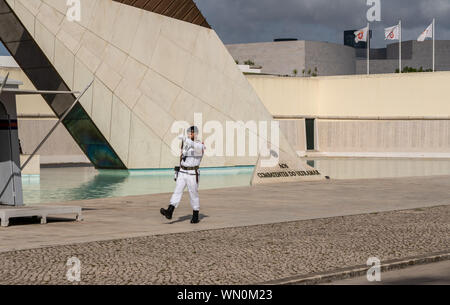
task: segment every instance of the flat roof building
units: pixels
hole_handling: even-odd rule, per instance
[[[355,70],[355,49],[347,46],[324,42],[302,41],[282,41],[278,42],[271,42],[227,45],[228,50],[236,61],[240,63],[250,60],[262,68],[261,72],[267,74],[295,76],[294,70],[297,70],[297,76],[308,75],[308,71],[311,70],[309,75],[313,74],[316,68],[319,75],[339,75],[354,74]]]
[[[270,42],[226,45],[229,51],[236,61],[242,63],[249,60],[262,67],[261,72],[265,74],[288,76],[324,76],[366,74],[366,49],[353,47],[334,43],[299,40],[297,41],[290,41]],[[419,42],[415,41],[404,41],[402,45],[402,68],[409,67],[419,70],[421,66],[423,70],[432,69],[432,41]],[[370,50],[370,68],[372,74],[394,73],[398,67],[399,43],[393,43],[384,48]],[[436,71],[450,71],[450,40],[436,41]]]

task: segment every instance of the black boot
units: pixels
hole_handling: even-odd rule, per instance
[[[191,220],[192,221],[190,222],[194,224],[199,223],[199,211],[193,211],[193,215]]]
[[[166,218],[170,220],[171,218],[172,220],[172,215],[175,208],[173,205],[169,205],[167,210],[163,208],[161,208],[160,213],[166,217]]]

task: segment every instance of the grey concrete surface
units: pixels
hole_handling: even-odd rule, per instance
[[[297,69],[299,77],[302,73],[302,70],[305,69],[305,41],[288,41],[275,43],[271,42],[263,43],[235,44],[225,46],[236,61],[243,65],[248,59],[254,62],[256,66],[262,66],[262,73],[289,75],[293,75],[293,70]]]
[[[302,76],[302,69],[313,71],[317,67],[319,76],[338,75],[366,74],[366,49],[357,49],[339,44],[323,42],[307,41],[289,41],[285,42],[271,42],[240,44],[231,44],[226,46],[231,54],[241,64],[250,59],[257,65],[262,66],[262,73],[293,76],[294,68],[298,71],[297,76]],[[411,40],[402,42],[402,67],[408,67],[428,69],[432,69],[432,40],[421,42]],[[370,74],[389,73],[394,73],[398,66],[399,43],[395,42],[384,48],[371,50]],[[450,70],[450,40],[438,40],[436,44],[436,71],[445,71]]]
[[[365,276],[343,280],[335,281],[325,285],[450,285],[450,261],[443,261],[443,262],[414,266],[403,269],[390,271],[381,274],[381,282],[369,282]]]
[[[83,222],[75,222],[70,219],[48,219],[48,225],[10,222],[10,227],[0,229],[2,240],[0,244],[0,252],[22,249],[134,237],[256,225],[371,213],[437,206],[450,205],[449,187],[450,183],[450,176],[368,180],[341,180],[318,182],[309,182],[234,188],[200,191],[201,221],[197,226],[189,223],[191,212],[188,194],[184,194],[180,207],[176,210],[172,221],[168,221],[159,214],[160,207],[167,207],[171,194],[163,194],[129,197],[101,199],[50,204],[48,205],[74,205],[83,207]]]
[[[293,70],[297,70],[297,76],[303,76],[303,70],[305,70],[305,76],[308,76],[308,69],[313,73],[317,67],[318,76],[355,74],[355,49],[350,47],[338,44],[324,42],[306,41],[285,41],[283,42],[271,42],[240,44],[232,44],[226,46],[233,58],[241,64],[248,60],[252,60],[257,66],[262,66],[262,73],[294,76]]]
[[[348,75],[355,74],[356,67],[355,66],[356,60],[354,48],[342,45],[325,42],[305,41],[305,68],[308,72],[309,69],[314,72],[316,67],[319,76],[340,75]]]
[[[448,252],[450,241],[450,205],[438,207],[298,221],[283,223],[200,231],[112,240],[0,253],[0,284],[70,284],[66,277],[67,272],[74,265],[65,265],[70,258],[75,257],[80,261],[80,284],[250,284],[265,283],[291,277],[326,273],[365,264],[369,257],[376,257],[385,262],[411,257],[419,257],[431,253]],[[189,227],[189,217],[183,216],[180,223]]]

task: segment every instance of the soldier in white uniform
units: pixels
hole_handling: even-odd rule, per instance
[[[171,219],[175,208],[177,208],[180,202],[184,190],[187,185],[190,197],[190,201],[193,211],[193,215],[190,223],[199,223],[199,210],[200,208],[198,191],[199,177],[200,175],[199,168],[204,152],[206,146],[196,139],[198,132],[198,128],[194,125],[188,129],[189,138],[184,135],[180,135],[179,138],[183,141],[183,145],[179,172],[177,174],[175,190],[171,198],[170,203],[167,209],[161,208],[160,212],[168,219]]]

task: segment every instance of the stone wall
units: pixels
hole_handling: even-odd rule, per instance
[[[280,124],[280,129],[286,137],[293,148],[297,152],[302,153],[306,151],[306,137],[305,122],[304,118],[299,120],[277,120]]]
[[[402,66],[403,68],[407,66],[417,69],[421,67],[425,70],[428,69],[432,69],[432,44],[432,40],[427,40],[423,42],[407,41],[402,43]],[[386,73],[393,73],[398,67],[399,43],[395,43],[387,46],[387,60],[371,60],[371,73],[375,74]],[[450,71],[450,41],[436,41],[435,70],[438,71]],[[356,74],[362,74],[366,73],[366,60],[356,60]]]
[[[415,120],[400,119],[396,120],[330,119],[320,119],[316,120],[316,141],[315,155],[334,156],[396,157],[411,157],[450,158],[450,119],[434,120],[419,119]],[[306,150],[305,119],[279,119],[281,129],[290,143],[299,155],[309,154]]]
[[[350,47],[332,43],[308,41],[286,41],[282,42],[274,42],[226,45],[232,56],[242,64],[247,60],[252,60],[257,65],[262,66],[262,73],[280,75],[286,75],[295,76],[293,71],[297,69],[297,76],[303,76],[303,68],[305,71],[305,76],[308,76],[307,72],[311,69],[311,75],[317,67],[318,75],[342,75],[355,73],[355,49]]]
[[[299,76],[302,74],[302,70],[305,69],[305,41],[286,41],[284,42],[250,43],[248,44],[237,44],[227,45],[226,47],[236,61],[237,60],[242,65],[246,60],[251,60],[258,66],[262,66],[262,73],[281,75],[292,75],[295,68]]]
[[[242,63],[249,59],[262,66],[262,73],[294,76],[293,70],[297,68],[298,76],[302,76],[302,70],[314,72],[316,67],[320,76],[366,74],[366,59],[367,53],[366,49],[356,49],[338,44],[324,42],[304,41],[290,41],[286,42],[275,42],[240,44],[227,45],[228,49],[235,59]],[[428,40],[424,42],[408,41],[402,42],[402,67],[408,67],[428,69],[432,69],[432,41]],[[371,74],[394,73],[398,67],[399,43],[393,43],[384,48],[370,50]],[[436,71],[450,71],[450,41],[436,41]]]
[[[450,72],[437,72],[435,73],[418,73],[402,74],[339,76],[310,78],[287,78],[260,76],[248,76],[249,80],[275,118],[280,121],[280,127],[290,143],[299,153],[304,152],[306,139],[304,118],[316,118],[316,148],[319,153],[338,156],[368,155],[389,157],[396,156],[414,157],[421,156],[450,158],[450,105],[448,101],[449,94],[447,85],[450,79]]]
[[[318,150],[324,152],[381,152],[386,153],[390,152],[399,153],[431,153],[446,154],[450,157],[450,119],[448,120],[317,120],[318,128]]]
[[[307,41],[306,43],[305,66],[306,70],[310,69],[314,72],[316,67],[319,76],[342,75],[355,74],[355,49],[351,47],[331,43]]]

